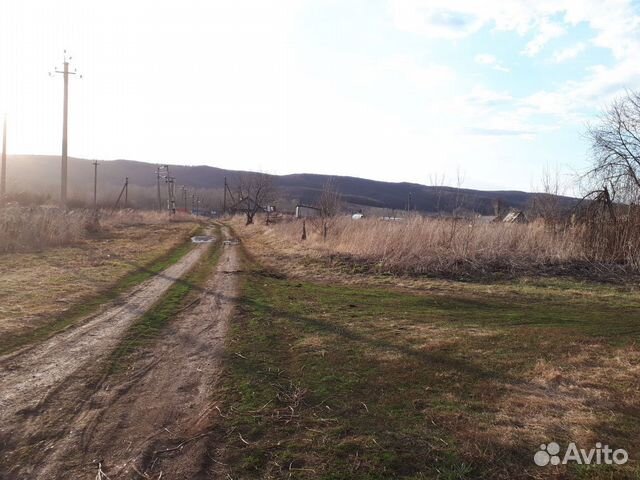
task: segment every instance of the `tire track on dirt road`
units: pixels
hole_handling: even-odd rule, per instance
[[[97,378],[95,373],[72,379],[56,396],[47,411],[27,421],[24,436],[31,445],[37,439],[46,439],[27,462],[20,459],[19,451],[13,458],[12,478],[96,478],[98,463],[111,480],[126,478],[209,478],[204,470],[208,464],[206,438],[212,430],[218,411],[216,397],[221,370],[224,339],[237,295],[240,259],[239,247],[225,242],[214,273],[207,280],[196,304],[175,316],[152,343],[138,351],[126,370],[112,375],[97,387],[89,378]],[[223,226],[224,239],[231,238],[228,229]],[[64,416],[57,415],[57,410],[67,410]]]
[[[134,289],[123,301],[124,303],[111,306],[85,323],[57,334],[42,343],[18,352],[0,357],[0,436],[9,424],[15,423],[18,412],[36,409],[51,391],[76,371],[101,360],[113,349],[131,324],[161,298],[173,283],[179,279],[194,266],[206,251],[207,245],[201,244],[196,246],[176,263]]]

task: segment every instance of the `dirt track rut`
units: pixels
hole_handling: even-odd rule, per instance
[[[137,471],[164,469],[164,478],[193,478],[202,468],[201,453],[178,457],[158,452],[206,431],[208,419],[215,404],[211,401],[220,369],[220,357],[227,323],[234,301],[237,280],[238,256],[235,245],[225,245],[215,274],[209,279],[197,305],[173,319],[161,338],[140,355],[128,371],[117,378],[103,378],[100,363],[116,346],[130,324],[159,299],[172,283],[192,267],[206,250],[207,245],[199,245],[175,265],[139,287],[125,302],[98,315],[86,324],[53,337],[46,342],[23,352],[0,359],[0,477],[7,473],[12,478],[96,478],[97,462],[101,462],[110,479],[127,478]],[[189,448],[197,448],[205,443],[189,440]]]

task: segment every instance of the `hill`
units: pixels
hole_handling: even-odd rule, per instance
[[[353,206],[404,210],[411,196],[411,209],[427,212],[445,211],[450,212],[459,207],[486,215],[493,213],[495,201],[499,199],[502,205],[509,208],[526,209],[531,205],[535,194],[519,191],[488,191],[429,186],[406,182],[394,183],[344,176],[334,176],[334,181],[344,200]],[[140,205],[152,205],[156,197],[155,189],[156,183],[155,164],[128,160],[100,161],[99,168],[99,199],[106,204],[115,200],[125,177],[129,178],[131,198]],[[59,183],[60,157],[55,156],[16,155],[8,158],[8,182],[9,192],[33,192],[57,198]],[[207,198],[212,208],[218,208],[226,176],[230,185],[234,185],[243,172],[208,166],[191,166],[171,165],[170,170],[178,185],[185,185],[191,189],[197,189],[201,198]],[[289,206],[298,203],[313,203],[317,198],[329,176],[314,174],[292,174],[273,177],[281,199]],[[93,167],[92,160],[69,158],[69,182],[70,194],[73,198],[87,200],[93,193]],[[575,199],[561,196],[561,204],[568,206],[575,203]]]

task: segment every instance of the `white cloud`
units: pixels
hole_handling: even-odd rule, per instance
[[[386,60],[379,65],[382,70],[399,74],[418,86],[425,88],[433,88],[454,81],[456,77],[455,71],[448,66],[436,64],[420,65],[411,55],[396,55]]]
[[[537,55],[540,51],[549,41],[565,34],[566,30],[561,26],[555,23],[550,22],[546,19],[543,19],[537,29],[537,33],[533,39],[527,43],[522,53],[530,57]]]
[[[586,45],[582,42],[575,45],[560,50],[556,50],[553,54],[553,61],[556,63],[561,63],[575,58],[586,49]]]
[[[479,2],[475,0],[390,0],[390,6],[394,24],[401,30],[436,38],[461,38],[474,33],[487,24],[493,24],[497,30],[514,31],[524,35],[533,25],[535,7],[525,0],[506,2],[497,0],[493,1]]]
[[[476,63],[489,66],[496,70],[504,72],[509,72],[510,70],[509,68],[502,65],[494,55],[488,54],[477,54],[474,59]]]
[[[480,2],[473,0],[389,0],[394,21],[397,28],[414,34],[445,38],[460,38],[471,35],[484,27],[500,31],[510,31],[520,35],[533,35],[521,53],[528,56],[535,56],[552,40],[565,34],[568,28],[585,23],[594,33],[591,44],[609,50],[616,61],[611,67],[593,66],[583,78],[569,81],[552,91],[537,91],[520,100],[518,115],[523,118],[533,115],[549,115],[572,121],[583,120],[585,112],[602,106],[628,88],[638,88],[640,84],[640,72],[637,67],[640,61],[640,17],[631,0],[542,0],[534,2],[527,0],[514,0],[507,2],[499,0]],[[586,49],[586,43],[580,43],[571,47],[553,52],[552,59],[558,63],[574,58]],[[480,54],[474,59],[477,63],[494,67],[500,65],[495,57],[489,54]],[[448,18],[447,22],[437,22],[442,18]]]
[[[596,33],[594,45],[611,50],[616,58],[621,59],[637,50],[639,40],[638,31],[640,27],[640,18],[634,10],[632,0],[565,0],[564,18],[567,23],[574,25],[585,21]]]
[[[482,86],[474,86],[471,91],[470,94],[464,97],[464,101],[475,105],[492,106],[508,103],[514,99],[508,92],[500,92],[492,90]]]
[[[461,38],[474,34],[483,27],[487,26],[499,31],[512,31],[520,35],[533,33],[534,37],[525,49],[526,54],[535,55],[550,40],[563,34],[565,27],[585,22],[597,33],[593,44],[611,50],[617,58],[622,58],[637,47],[640,24],[640,17],[634,13],[632,0],[540,0],[535,2],[528,0],[489,0],[481,2],[474,0],[388,0],[393,21],[397,28],[403,31],[435,38]]]
[[[431,2],[421,1],[412,1],[392,0],[391,5],[391,10],[394,23],[400,30],[417,33],[434,38],[444,38],[451,39],[462,38],[476,32],[483,26],[484,20],[480,18],[472,11],[455,7],[451,8],[445,2],[436,0]]]

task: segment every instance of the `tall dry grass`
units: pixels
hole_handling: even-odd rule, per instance
[[[170,217],[168,211],[143,210],[127,209],[113,211],[111,210],[101,210],[99,213],[99,222],[102,227],[115,227],[129,225],[156,225],[170,222],[188,222],[197,221],[196,217],[186,213],[178,212]]]
[[[170,218],[167,212],[143,211],[129,209],[117,211],[103,210],[96,212],[86,209],[65,209],[45,206],[31,207],[8,206],[0,209],[0,253],[37,250],[47,247],[63,246],[72,244],[100,231],[130,225],[155,225],[175,221],[196,221],[191,215],[183,214],[176,215]]]
[[[541,221],[524,224],[483,223],[461,220],[425,218],[417,216],[399,221],[385,221],[381,219],[353,220],[347,216],[337,219],[326,240],[322,239],[322,232],[307,221],[308,240],[300,241],[302,226],[300,221],[287,221],[271,226],[271,233],[284,241],[298,242],[325,255],[337,256],[365,268],[397,273],[450,275],[454,276],[477,275],[500,272],[538,272],[546,270],[570,273],[575,270],[582,272],[608,264],[623,268],[638,269],[640,249],[625,244],[627,254],[620,258],[614,258],[601,249],[595,249],[587,234],[592,231],[583,226],[549,227]],[[636,245],[640,247],[640,238],[636,235]]]
[[[42,248],[48,246],[58,246],[73,243],[83,238],[91,218],[86,211],[68,211],[53,207],[6,207],[0,209],[0,252],[8,252]]]

